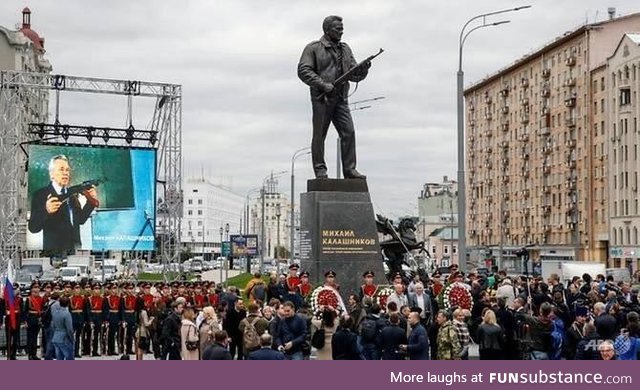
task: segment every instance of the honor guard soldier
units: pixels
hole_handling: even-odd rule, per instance
[[[142,298],[144,302],[144,305],[147,310],[152,307],[154,298],[153,299],[153,294],[151,294],[151,285],[148,283],[143,283],[142,286]]]
[[[126,285],[126,290],[123,299],[123,322],[124,320],[123,329],[125,334],[121,336],[123,340],[126,354],[133,354],[133,338],[136,328],[136,312],[138,299],[135,294],[134,284],[130,283]]]
[[[44,302],[43,297],[40,296],[40,287],[37,282],[31,285],[31,289],[30,296],[26,299],[24,311],[27,325],[27,353],[29,360],[40,360],[37,356],[38,337],[41,329],[41,319]]]
[[[6,354],[8,360],[16,360],[16,355],[19,348],[20,332],[20,324],[26,318],[23,314],[23,300],[20,294],[20,287],[18,283],[14,283],[13,287],[14,291],[15,323],[12,323],[10,312],[10,303],[7,301],[8,297],[3,301],[4,307],[0,313],[0,318],[4,317],[5,332],[7,352]]]
[[[206,297],[203,292],[201,283],[197,282],[195,286],[193,298],[193,303],[195,310],[199,312],[200,311],[206,306]]]
[[[371,271],[365,271],[363,275],[364,284],[361,285],[359,293],[359,300],[361,303],[364,297],[370,297],[372,298],[377,290],[377,285],[374,284],[374,278],[375,274]]]
[[[68,282],[64,284],[62,294],[61,292],[61,296],[64,296],[69,298],[71,297],[73,293],[72,288],[72,284]]]
[[[101,292],[101,286],[95,283],[92,287],[92,294],[89,298],[89,325],[91,330],[90,333],[91,356],[100,356],[99,349],[99,343],[101,348],[100,352],[106,355],[106,346],[104,342],[104,337],[106,337],[106,332],[108,332],[108,325],[106,321],[106,314],[107,306],[105,301],[106,299]]]
[[[313,290],[313,286],[312,285],[309,281],[309,276],[310,276],[309,272],[305,271],[300,274],[300,283],[298,286],[298,291],[301,296],[305,299],[310,295]]]
[[[81,358],[80,349],[83,340],[82,336],[88,317],[88,311],[87,298],[82,294],[82,290],[80,284],[75,284],[73,287],[73,292],[70,298],[70,308],[73,328],[74,330],[75,347],[74,353],[76,358]],[[86,346],[84,346],[83,351],[87,350]]]
[[[207,299],[209,305],[215,308],[216,308],[219,302],[219,294],[217,293],[216,286],[215,282],[210,282],[208,286]]]
[[[116,284],[111,284],[106,286],[105,290],[109,292],[106,297],[107,309],[105,312],[107,314],[108,330],[107,346],[108,354],[112,356],[116,354],[115,348],[117,339],[120,345],[119,329],[122,323],[122,298],[118,292],[118,288]]]
[[[165,283],[164,282],[161,286],[161,293],[162,299],[161,297],[162,302],[166,305],[168,305],[169,301],[172,301],[173,299],[171,292],[171,289],[169,285]]]
[[[330,270],[330,271],[325,272],[324,277],[325,275],[325,279],[324,286],[330,287],[336,290],[339,290],[339,285],[335,280],[336,274],[334,271]]]
[[[299,265],[294,263],[289,266],[289,274],[286,279],[286,283],[287,289],[289,293],[298,293],[298,286],[301,281],[297,274],[299,269]]]

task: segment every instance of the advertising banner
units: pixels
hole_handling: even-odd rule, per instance
[[[257,235],[231,235],[230,239],[232,246],[232,253],[233,257],[251,256],[255,256],[257,253]]]

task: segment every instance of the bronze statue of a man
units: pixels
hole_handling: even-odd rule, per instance
[[[341,40],[343,29],[342,17],[336,16],[329,16],[324,19],[322,27],[324,34],[321,38],[308,44],[304,49],[298,65],[298,75],[301,80],[310,87],[313,114],[312,161],[316,178],[323,179],[328,178],[324,154],[324,143],[330,123],[334,124],[340,138],[342,166],[344,178],[366,179],[365,175],[360,174],[356,169],[356,156],[355,131],[348,103],[349,82],[334,85],[335,81],[346,72],[358,65],[349,46]],[[348,81],[359,82],[367,76],[371,61],[367,61],[353,72]]]

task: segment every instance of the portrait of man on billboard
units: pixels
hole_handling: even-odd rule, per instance
[[[27,227],[31,233],[43,232],[42,249],[52,251],[56,253],[66,253],[81,247],[80,228],[88,219],[92,213],[100,204],[95,184],[87,181],[72,187],[72,168],[68,159],[65,155],[59,154],[52,157],[49,162],[48,167],[50,182],[45,186],[35,191],[32,197],[30,219]]]

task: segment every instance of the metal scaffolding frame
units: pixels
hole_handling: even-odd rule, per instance
[[[5,272],[10,262],[17,262],[26,243],[27,178],[26,173],[27,155],[21,150],[24,143],[41,142],[37,133],[30,131],[30,123],[45,123],[48,116],[48,97],[50,91],[55,91],[57,122],[59,107],[59,96],[61,92],[121,95],[128,98],[128,119],[131,124],[133,98],[142,97],[156,98],[156,102],[150,129],[145,130],[157,133],[158,151],[156,170],[157,183],[161,186],[157,192],[156,237],[160,239],[163,265],[179,261],[180,243],[180,228],[182,213],[182,85],[128,80],[120,80],[10,71],[0,71],[0,174],[0,274]],[[46,137],[46,142],[72,144],[61,136]],[[128,146],[122,139],[113,139],[121,146]],[[90,139],[85,143],[90,146]]]

